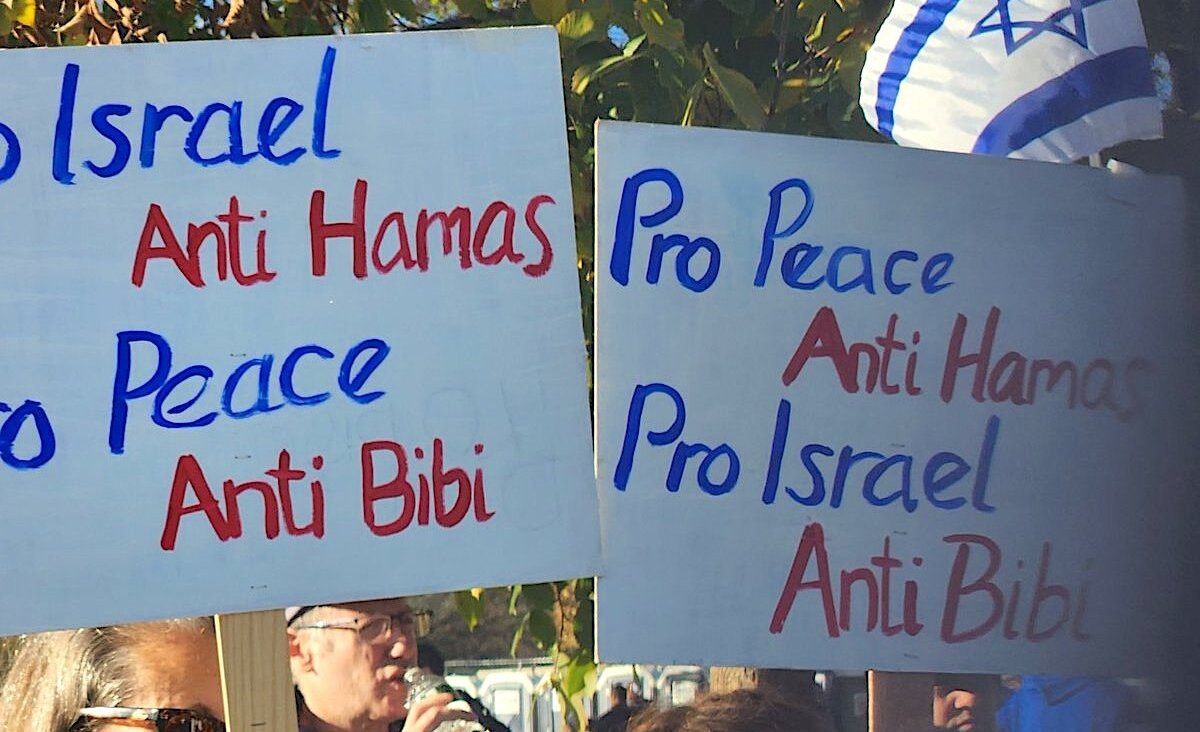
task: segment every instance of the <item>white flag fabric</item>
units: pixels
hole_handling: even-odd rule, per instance
[[[1126,140],[1162,137],[1161,106],[1157,98],[1144,32],[1136,0],[897,0],[867,56],[862,78],[860,103],[868,121],[883,134],[906,146],[1063,162],[1081,158]]]

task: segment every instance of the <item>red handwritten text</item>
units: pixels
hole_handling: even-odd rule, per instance
[[[422,209],[415,215],[414,236],[410,239],[407,219],[404,212],[392,211],[383,216],[374,229],[370,254],[370,265],[378,274],[387,274],[400,264],[407,270],[429,271],[430,265],[430,238],[433,233],[439,233],[441,256],[456,255],[460,268],[466,270],[475,265],[492,266],[503,264],[521,265],[527,258],[527,253],[518,249],[516,232],[518,209],[504,201],[494,201],[488,205],[477,219],[468,207],[458,206],[447,212]],[[317,189],[311,195],[309,213],[313,277],[326,276],[329,244],[334,239],[349,239],[352,244],[352,271],[357,279],[368,277],[367,181],[359,179],[353,189],[350,221],[331,221],[326,211],[326,191]],[[536,242],[538,259],[522,265],[521,272],[530,277],[540,277],[548,271],[553,261],[553,250],[550,240],[537,219],[537,214],[542,205],[555,203],[553,198],[545,194],[532,197],[524,206],[523,221],[528,232]],[[493,230],[498,224],[500,237],[493,236]]]
[[[955,395],[959,372],[964,370],[972,377],[970,395],[975,401],[1008,402],[1017,405],[1034,404],[1039,392],[1049,394],[1065,381],[1062,398],[1070,410],[1078,404],[1089,410],[1109,409],[1122,423],[1133,419],[1141,408],[1140,395],[1137,386],[1138,375],[1151,369],[1149,362],[1141,358],[1132,358],[1122,365],[1105,358],[1096,358],[1081,366],[1069,360],[1032,359],[1015,350],[1005,352],[993,363],[992,358],[1002,313],[999,308],[991,307],[976,351],[968,352],[965,344],[968,318],[960,313],[956,318],[947,353],[940,394],[942,401],[949,403]]]
[[[297,525],[291,487],[293,482],[307,478],[305,471],[293,467],[289,451],[283,450],[279,454],[276,466],[265,471],[265,476],[273,481],[255,480],[239,483],[229,478],[223,482],[224,511],[220,499],[214,495],[205,474],[194,455],[185,454],[178,459],[169,499],[166,519],[160,542],[161,548],[166,551],[174,551],[182,518],[192,514],[203,514],[216,536],[223,542],[243,536],[240,499],[247,493],[257,493],[263,501],[264,533],[269,540],[279,536],[281,515],[288,534],[294,536],[310,534],[319,539],[324,536],[324,492],[320,479],[309,482],[311,522],[304,526]],[[323,457],[317,456],[312,459],[313,470],[319,470],[323,465]],[[194,501],[188,504],[189,492]]]
[[[256,266],[248,275],[243,268],[241,249],[241,225],[255,221],[254,217],[242,214],[237,196],[230,196],[228,211],[217,216],[215,221],[206,221],[200,224],[188,223],[185,252],[163,209],[156,203],[150,204],[135,255],[131,278],[132,285],[143,287],[148,263],[156,259],[168,260],[192,286],[200,288],[206,285],[201,266],[201,248],[209,241],[213,242],[216,276],[219,281],[225,282],[230,274],[239,285],[248,286],[273,280],[277,274],[266,267],[266,230],[261,228],[257,231],[255,247]],[[259,211],[259,218],[266,218],[266,211]],[[155,246],[155,239],[162,243]]]
[[[495,514],[487,509],[484,479],[482,468],[476,468],[472,480],[462,467],[446,467],[443,440],[434,438],[429,473],[417,471],[417,487],[410,480],[410,468],[414,467],[414,461],[426,459],[425,449],[417,446],[409,451],[401,444],[387,440],[367,442],[361,448],[363,517],[368,528],[377,536],[389,536],[403,531],[411,525],[414,518],[420,526],[429,525],[431,508],[435,522],[442,527],[453,527],[463,521],[472,508],[475,521],[481,523],[488,521]],[[396,509],[391,521],[381,521],[376,506],[379,501],[396,501],[400,504],[384,504]],[[448,505],[446,492],[453,487],[454,502]],[[481,455],[485,446],[476,443],[473,453]],[[394,477],[379,480],[380,472],[390,473]]]
[[[1021,639],[1035,643],[1067,636],[1082,643],[1092,638],[1086,627],[1092,558],[1084,561],[1075,587],[1053,581],[1064,573],[1061,565],[1052,572],[1052,542],[1042,542],[1031,594],[1022,594],[1029,579],[1025,560],[1005,561],[1004,553],[994,540],[979,534],[951,534],[942,540],[956,547],[950,566],[939,631],[940,640],[950,645],[986,638]],[[916,637],[926,626],[918,618],[919,571],[927,563],[919,556],[906,563],[894,554],[890,536],[884,538],[882,552],[869,558],[867,565],[834,572],[827,547],[824,526],[815,522],[805,526],[769,626],[770,633],[780,634],[800,594],[814,590],[830,639],[852,632],[879,633],[887,638],[901,633]],[[909,573],[897,608],[893,597],[900,571]],[[866,592],[865,622],[853,600]]]

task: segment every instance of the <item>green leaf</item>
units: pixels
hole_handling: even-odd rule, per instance
[[[561,671],[557,666],[551,676],[551,685],[562,701],[564,709],[570,710],[565,715],[568,721],[568,729],[595,729],[590,726],[585,728],[580,725],[587,723],[588,717],[588,710],[585,705],[584,694],[579,694],[572,696],[567,693],[561,682]]]
[[[801,0],[796,7],[796,17],[813,17],[825,14],[834,3],[834,0]]]
[[[615,67],[631,60],[629,56],[621,55],[611,56],[594,63],[586,64],[577,67],[572,76],[571,88],[574,93],[583,95],[592,82]]]
[[[560,37],[575,41],[598,39],[606,36],[606,29],[603,22],[602,17],[598,18],[599,14],[591,10],[574,10],[565,15],[555,24]]]
[[[385,0],[385,5],[389,11],[406,19],[411,20],[417,20],[420,14],[412,0]]]
[[[637,19],[650,43],[674,50],[683,49],[684,31],[684,25],[682,21],[671,16],[665,0],[638,0],[635,6]]]
[[[860,36],[841,45],[837,58],[837,78],[843,89],[851,96],[858,97],[862,72],[865,62],[865,57],[870,45],[869,40]]]
[[[509,652],[511,657],[516,658],[520,644],[522,640],[529,621],[529,614],[527,613],[519,624],[514,632],[512,641]]]
[[[703,50],[705,61],[721,94],[740,121],[750,130],[761,130],[765,122],[765,115],[754,84],[742,74],[719,64],[710,46],[706,44]]]
[[[629,76],[635,110],[634,121],[657,123],[672,123],[677,121],[682,111],[682,105],[677,109],[678,98],[674,97],[663,88],[658,74],[649,60],[631,65]]]
[[[754,36],[769,36],[778,37],[777,26],[779,19],[779,7],[774,0],[755,0],[752,10],[748,14],[737,19],[735,33],[737,37]],[[790,11],[790,7],[785,3],[784,7]]]
[[[627,22],[624,23],[618,22],[624,30],[631,32],[635,13],[635,7],[637,0],[606,0],[604,4],[610,8],[613,14],[614,18],[624,18]],[[592,0],[582,0],[589,3]]]
[[[648,37],[644,34],[639,34],[639,35],[630,39],[630,40],[622,50],[622,54],[627,57],[632,57],[641,47],[645,42]]]
[[[488,3],[484,0],[455,0],[455,4],[463,14],[481,21],[487,17],[489,8]]]
[[[806,37],[806,41],[812,44],[823,34],[826,20],[828,16],[828,13],[823,13],[816,20]]]
[[[755,0],[720,0],[724,6],[736,15],[742,16],[751,14],[755,7]]]
[[[512,616],[517,615],[517,603],[522,594],[523,585],[513,585],[509,587],[509,593],[508,614]]]
[[[703,79],[704,73],[703,67],[695,63],[693,55],[674,53],[660,47],[651,47],[649,51],[658,73],[659,81],[670,96],[674,98],[682,108],[686,103],[688,94],[695,84]]]
[[[534,610],[529,613],[529,630],[535,643],[544,651],[550,649],[558,642],[558,630],[549,612],[538,610]]]
[[[536,584],[523,585],[523,593],[526,606],[532,610],[538,610],[547,611],[555,605],[557,598],[553,586],[548,583],[540,583]]]
[[[842,39],[847,32],[852,28],[852,19],[839,5],[831,3],[826,12],[820,14],[806,36],[806,41],[817,51],[829,48]]]
[[[141,22],[144,27],[152,27],[165,33],[169,40],[186,40],[203,21],[196,12],[194,5],[183,5],[176,7],[174,0],[145,0]],[[68,34],[85,34],[84,25],[81,18],[77,25],[73,17],[66,25]],[[268,18],[268,22],[274,21],[279,22],[283,19],[277,16],[273,18]],[[59,32],[63,32],[60,25]]]
[[[687,94],[684,111],[680,124],[685,126],[689,126],[693,124],[695,116],[696,108],[705,89],[705,84],[703,78],[694,84]]]
[[[846,139],[861,138],[864,125],[857,94],[847,94],[838,86],[832,85],[828,107],[828,121],[838,137]]]
[[[389,29],[390,23],[382,0],[357,0],[355,4],[357,19],[357,30],[361,32],[381,32]]]
[[[555,24],[567,14],[568,5],[567,0],[529,0],[529,4],[534,14],[539,21],[548,24]]]
[[[482,593],[471,590],[463,590],[455,593],[454,599],[457,610],[466,622],[469,630],[473,631],[482,619],[485,605]]]
[[[584,169],[576,162],[577,158],[573,155],[570,173],[571,178],[573,205],[573,212],[577,221],[590,222],[592,218],[593,194],[593,181],[594,171],[592,167]],[[577,247],[579,255],[591,259],[593,247],[589,241],[585,249]],[[582,232],[578,231],[579,227],[577,223],[577,232],[582,243]]]
[[[563,676],[563,689],[569,696],[574,697],[595,687],[596,679],[596,663],[589,657],[573,656],[568,664],[561,669]]]
[[[814,106],[820,102],[816,101],[829,85],[839,78],[832,65],[822,72],[808,76],[795,76],[784,81],[780,89],[776,113],[781,114],[799,105],[807,105]],[[857,85],[857,76],[853,83]],[[857,95],[857,87],[855,93]]]
[[[37,6],[36,0],[13,0],[11,20],[31,28],[35,26]]]
[[[7,6],[0,2],[0,36],[6,35],[11,31],[13,26],[12,21],[9,15],[10,12]]]

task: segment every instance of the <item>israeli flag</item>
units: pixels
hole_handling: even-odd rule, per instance
[[[867,55],[861,83],[860,102],[868,121],[881,133],[906,146],[1063,162],[1079,159],[1126,140],[1162,137],[1162,119],[1142,23],[1134,0],[897,0]]]

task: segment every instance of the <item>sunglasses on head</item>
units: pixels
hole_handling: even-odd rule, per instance
[[[88,707],[79,710],[80,720],[72,726],[72,730],[85,730],[92,720],[102,720],[119,724],[130,724],[149,729],[152,723],[155,732],[226,732],[225,723],[206,713],[189,709],[115,707]]]

